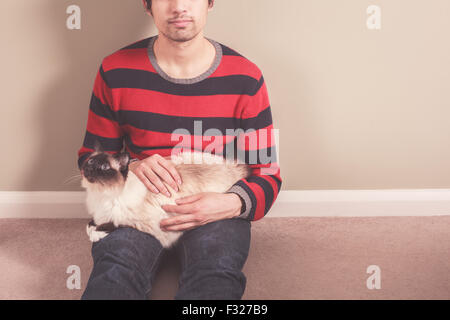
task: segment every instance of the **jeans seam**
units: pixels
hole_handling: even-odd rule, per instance
[[[186,247],[184,241],[182,241],[178,244],[181,248],[181,255],[182,253],[181,262],[181,273],[178,280],[178,290],[176,291],[179,291],[179,289],[182,283],[182,275],[185,270],[187,266],[187,254]]]
[[[152,281],[154,277],[154,275],[153,273],[156,266],[158,265],[159,259],[164,250],[162,247],[159,251],[159,252],[155,259],[153,259],[153,263],[151,267],[150,268],[150,277],[148,285],[148,287],[145,291],[145,295],[147,296],[150,292],[152,288]]]
[[[182,245],[183,249],[183,266],[182,264],[183,269],[188,265],[187,256],[188,256],[187,253],[185,244],[183,241]]]

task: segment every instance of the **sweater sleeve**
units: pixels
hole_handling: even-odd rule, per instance
[[[105,152],[112,153],[116,153],[121,151],[123,146],[123,133],[119,124],[118,113],[113,110],[113,97],[111,88],[108,85],[102,62],[96,76],[89,106],[87,124],[83,144],[78,151],[78,168],[81,169],[83,163],[95,149],[95,144],[97,140],[101,147]]]
[[[272,206],[276,199],[281,188],[282,180],[276,152],[276,148],[272,117],[266,85],[262,74],[260,73],[259,81],[255,81],[255,85],[250,94],[245,99],[241,116],[241,127],[243,131],[237,135],[237,157],[247,163],[252,168],[252,173],[248,178],[244,178],[236,182],[227,192],[233,192],[240,196],[245,205],[242,206],[241,214],[236,217],[254,221],[258,220],[264,217]]]

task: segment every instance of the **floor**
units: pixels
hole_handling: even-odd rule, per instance
[[[247,285],[243,299],[450,299],[450,216],[424,217],[331,217],[273,218],[267,217],[252,223],[252,238],[250,254],[244,269],[247,279]],[[90,244],[85,233],[86,219],[0,219],[0,299],[79,299],[85,286],[92,267]],[[174,254],[169,251],[160,267],[150,299],[172,299],[176,291],[179,266]],[[66,269],[71,265],[79,266],[81,273],[81,288],[68,289],[67,280],[70,276]],[[367,289],[367,279],[372,275],[366,271],[371,264],[380,268],[380,289]]]

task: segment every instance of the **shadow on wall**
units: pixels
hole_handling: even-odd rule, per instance
[[[78,158],[77,153],[83,142],[87,121],[90,100],[96,74],[103,58],[117,50],[133,42],[157,33],[151,17],[145,14],[141,1],[125,2],[121,0],[99,1],[80,0],[75,3],[67,1],[48,1],[39,6],[41,11],[35,14],[41,18],[39,22],[46,30],[45,40],[57,42],[57,48],[65,58],[64,68],[59,70],[59,75],[42,88],[42,100],[36,102],[34,108],[39,116],[36,120],[39,124],[40,145],[38,149],[43,151],[36,158],[35,165],[28,168],[27,179],[22,185],[27,186],[28,191],[75,191],[83,190],[80,186],[80,179],[66,181],[70,177],[79,173],[77,162]],[[77,4],[81,10],[81,30],[69,30],[66,26],[66,21],[70,14],[66,14],[67,6]]]

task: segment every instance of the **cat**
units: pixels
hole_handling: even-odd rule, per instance
[[[81,186],[87,190],[86,205],[89,213],[93,218],[85,228],[92,242],[97,242],[118,227],[128,226],[153,235],[166,248],[171,247],[183,233],[183,231],[163,231],[160,227],[160,220],[176,215],[176,213],[167,213],[160,207],[165,204],[176,204],[175,199],[202,192],[225,192],[240,179],[249,177],[252,169],[246,164],[206,152],[192,151],[181,152],[167,159],[173,162],[177,171],[181,175],[182,182],[177,193],[169,184],[162,182],[173,196],[168,197],[160,192],[156,194],[148,189],[140,179],[129,169],[130,155],[126,151],[113,154],[105,153],[97,143],[95,150],[83,163],[81,169]]]

